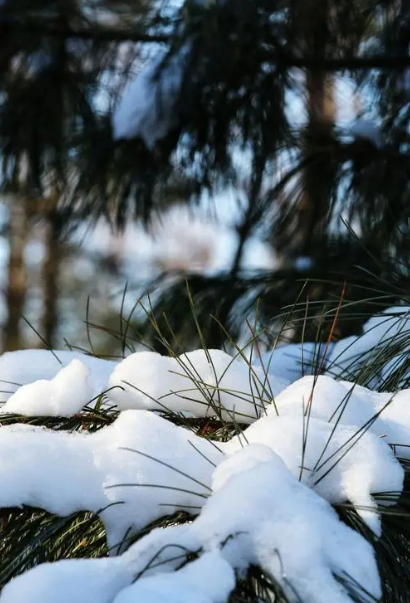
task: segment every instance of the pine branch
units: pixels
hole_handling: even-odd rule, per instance
[[[38,21],[31,19],[24,22],[13,18],[1,16],[0,19],[0,26],[4,26],[6,30],[14,35],[24,34],[34,36],[73,39],[89,40],[97,42],[121,42],[166,43],[170,40],[169,36],[148,34],[136,29],[112,28],[103,28],[98,26],[92,27],[72,27],[68,24],[64,25],[51,21]]]
[[[24,34],[33,36],[88,40],[102,42],[169,43],[172,37],[162,34],[149,34],[137,29],[129,29],[114,27],[74,27],[67,25],[63,26],[59,23],[31,19],[24,22],[7,16],[0,16],[0,25],[13,34]],[[300,56],[279,50],[276,45],[274,50],[269,50],[262,53],[265,60],[275,63],[279,69],[296,68],[314,70],[324,70],[328,72],[366,70],[376,69],[381,70],[402,70],[410,67],[410,55],[385,55],[340,57],[310,56]]]

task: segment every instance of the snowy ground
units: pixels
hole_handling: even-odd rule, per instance
[[[115,422],[95,433],[55,431],[20,423],[0,428],[0,508],[28,505],[62,516],[85,510],[101,514],[112,555],[105,559],[62,560],[53,564],[41,564],[11,581],[1,593],[0,603],[132,603],[223,603],[250,566],[258,566],[280,585],[289,601],[308,603],[349,603],[353,600],[345,580],[366,590],[367,602],[380,600],[381,586],[374,549],[365,538],[341,521],[331,504],[349,502],[377,539],[383,534],[380,515],[383,505],[394,505],[403,489],[404,471],[399,459],[410,459],[410,390],[378,393],[340,378],[366,364],[366,358],[388,342],[400,342],[399,353],[373,379],[382,383],[397,366],[402,367],[408,339],[410,308],[393,308],[367,322],[362,336],[332,344],[323,360],[324,348],[311,344],[283,346],[256,359],[252,366],[240,355],[234,358],[219,350],[200,350],[167,358],[151,352],[134,353],[120,363],[100,360],[75,352],[20,351],[0,356],[0,379],[7,385],[1,414],[69,417],[97,404],[114,405],[121,411]],[[187,417],[214,417],[242,428],[227,442],[213,442],[167,420],[168,412]],[[148,523],[179,510],[186,510],[197,517],[190,524],[156,529],[126,550],[120,545],[126,535],[138,534]],[[323,375],[315,373],[320,364]],[[389,493],[383,501],[379,493]]]

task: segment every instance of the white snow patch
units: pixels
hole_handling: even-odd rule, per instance
[[[393,398],[393,394],[376,392],[347,381],[338,381],[328,376],[320,375],[318,376],[307,376],[293,383],[277,396],[275,400],[276,408],[271,407],[267,410],[268,415],[275,415],[277,410],[281,416],[292,416],[303,415],[321,419],[329,423],[355,426],[359,428],[367,425],[370,431],[382,437],[386,435],[386,428],[381,418],[375,415]]]
[[[0,410],[0,414],[5,413],[18,414],[30,416],[50,416],[69,417],[78,412],[93,398],[93,391],[89,383],[89,370],[80,360],[74,359],[65,367],[61,369],[52,380],[39,380],[21,387],[12,395]]]
[[[345,338],[334,344],[328,359],[326,373],[334,377],[355,372],[369,360],[370,355],[375,353],[382,348],[389,344],[399,346],[401,351],[410,350],[410,346],[407,342],[410,334],[410,308],[406,306],[398,306],[387,309],[380,314],[369,319],[363,326],[363,334],[359,336],[353,336]],[[378,378],[375,382],[377,385]]]
[[[281,417],[303,415],[323,420],[329,423],[357,427],[368,431],[382,438],[393,447],[397,456],[406,459],[410,459],[410,389],[402,390],[396,393],[382,392],[376,392],[347,381],[337,381],[327,376],[308,376],[292,384],[275,398],[275,406],[271,406],[267,411],[268,415],[275,416],[278,412]]]
[[[306,603],[319,603],[331,601],[351,603],[348,595],[334,579],[332,572],[339,576],[346,574],[355,579],[377,598],[380,594],[380,584],[373,551],[369,543],[341,522],[332,508],[322,499],[292,476],[280,458],[266,447],[256,444],[243,449],[219,465],[214,474],[213,481],[214,494],[207,502],[201,514],[194,523],[192,528],[209,549],[224,541],[223,556],[238,570],[243,570],[251,563],[261,566],[283,587],[290,600],[298,600],[297,596]],[[231,502],[235,501],[234,513]]]
[[[206,553],[199,558],[174,573],[162,573],[137,580],[134,584],[125,589],[115,598],[114,603],[134,603],[138,601],[146,603],[197,603],[221,603],[228,599],[230,592],[234,589],[236,581],[234,570],[218,551]]]
[[[325,348],[334,357],[328,372],[356,371],[374,353],[389,341],[399,344],[401,355],[408,351],[409,307],[396,307],[368,320],[360,338],[348,338],[328,347],[309,344],[283,347],[262,356],[251,370],[245,361],[216,350],[198,350],[173,358],[146,352],[134,354],[119,364],[97,360],[78,353],[56,352],[66,369],[47,351],[8,353],[0,358],[0,378],[22,386],[3,409],[29,407],[34,414],[73,413],[85,393],[89,370],[90,392],[115,387],[109,396],[123,411],[115,423],[93,434],[56,432],[23,424],[0,428],[0,508],[23,505],[39,507],[61,516],[85,509],[99,513],[106,527],[109,546],[115,549],[129,529],[135,533],[159,517],[184,508],[200,515],[189,524],[151,531],[120,557],[96,560],[74,560],[42,565],[14,579],[2,592],[0,603],[50,603],[58,599],[64,603],[127,603],[136,599],[148,602],[221,603],[234,587],[235,575],[243,576],[250,564],[259,566],[279,582],[291,601],[351,603],[350,595],[335,577],[349,576],[378,600],[381,594],[374,552],[367,541],[340,521],[329,503],[351,503],[376,535],[382,533],[378,505],[393,503],[377,499],[380,492],[401,493],[404,473],[394,454],[410,459],[410,389],[393,394],[374,392],[346,381],[336,381],[328,376],[306,376],[285,389],[287,384],[309,371],[317,373],[317,353],[323,355]],[[213,443],[144,410],[124,410],[129,408],[172,411],[197,416],[218,415],[224,420],[254,423],[228,443]],[[178,570],[184,552],[196,553],[199,557]]]
[[[212,221],[204,216],[196,214],[189,208],[179,205],[175,205],[166,211],[153,217],[148,227],[147,240],[150,247],[151,261],[155,267],[165,272],[180,271],[187,273],[202,273],[209,274],[228,267],[224,258],[226,252],[224,248],[228,245],[233,246],[234,230]]]
[[[377,535],[381,535],[380,518],[376,503],[372,496],[373,493],[388,492],[397,492],[397,499],[403,487],[404,471],[388,445],[373,434],[350,426],[340,424],[336,426],[316,418],[300,415],[293,416],[268,416],[260,419],[225,445],[224,449],[227,454],[231,454],[246,444],[263,444],[270,447],[285,463],[291,472],[312,488],[330,503],[342,503],[348,501],[354,505],[358,513],[368,525]]]
[[[57,602],[62,603],[111,603],[117,594],[132,582],[133,575],[127,565],[123,563],[121,557],[116,558],[69,560],[41,564],[26,572],[11,581],[3,588],[0,598],[0,603],[53,603]]]
[[[270,351],[264,352],[259,356],[255,355],[253,359],[253,364],[257,366],[261,365],[265,371],[289,384],[304,376],[315,373],[321,365],[326,366],[326,358],[331,352],[334,344],[319,344],[307,342],[301,344],[289,344],[277,346],[274,350]]]
[[[101,359],[78,352],[63,350],[56,350],[54,355],[48,350],[32,349],[4,353],[0,358],[0,381],[2,392],[1,400],[6,401],[21,386],[43,379],[53,379],[62,368],[68,365],[75,359],[79,360],[89,369],[89,382],[92,389],[92,397],[99,394],[107,389],[110,374],[117,364],[116,362]]]
[[[184,46],[167,60],[165,52],[161,52],[154,58],[149,61],[128,85],[113,115],[113,136],[115,140],[126,139],[137,137],[142,138],[149,149],[153,149],[157,141],[165,137],[171,129],[177,122],[175,104],[181,87],[186,58],[189,51],[189,46]]]
[[[350,135],[357,139],[367,140],[373,144],[377,148],[382,148],[385,142],[384,137],[379,127],[373,121],[366,119],[359,119],[350,127],[349,132]]]
[[[352,603],[349,594],[335,577],[348,577],[363,587],[377,600],[382,593],[373,548],[364,538],[341,522],[329,504],[293,477],[282,461],[269,447],[255,444],[237,452],[221,463],[212,476],[213,492],[207,501],[200,516],[190,524],[155,530],[135,544],[121,557],[104,560],[73,560],[40,566],[13,580],[3,591],[0,603],[46,603],[58,599],[65,603],[74,600],[78,603],[109,603],[116,593],[115,603],[139,600],[149,603],[172,602],[218,603],[225,600],[234,586],[234,570],[242,576],[250,564],[259,565],[280,584],[291,601],[302,600],[306,603]],[[196,551],[201,555],[198,560],[189,563],[181,570],[169,574],[181,561],[182,554]]]
[[[175,358],[167,357],[151,352],[140,352],[131,355],[119,364],[112,373],[109,384],[113,389],[109,392],[109,397],[121,410],[129,408],[140,408],[160,410],[168,410],[181,413],[189,413],[197,417],[216,415],[227,421],[232,421],[234,417],[237,422],[249,423],[265,412],[266,405],[270,403],[272,398],[287,385],[279,379],[268,379],[263,371],[254,366],[250,368],[244,360],[234,358],[219,350],[196,350]]]
[[[69,433],[49,431],[43,428],[23,425],[5,426],[0,429],[0,456],[3,460],[0,466],[0,508],[28,505],[41,508],[63,517],[83,509],[99,513],[106,528],[109,547],[118,545],[129,528],[136,532],[155,519],[189,505],[201,508],[210,492],[209,485],[215,462],[223,456],[210,442],[151,413],[140,411],[128,411],[121,414],[114,424],[95,433]]]

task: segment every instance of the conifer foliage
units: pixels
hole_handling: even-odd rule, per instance
[[[200,300],[211,298],[214,312],[224,324],[245,305],[249,291],[262,298],[267,317],[297,292],[299,281],[311,277],[337,281],[333,293],[339,296],[343,279],[356,270],[356,280],[364,280],[357,266],[381,280],[388,273],[392,287],[399,287],[404,274],[400,263],[408,256],[409,109],[410,105],[409,6],[407,1],[333,0],[192,0],[180,2],[85,0],[3,0],[0,5],[0,141],[2,190],[23,193],[34,201],[48,197],[58,189],[59,230],[65,230],[82,220],[104,216],[120,227],[135,216],[149,219],[152,211],[166,206],[179,190],[182,202],[193,202],[206,192],[214,197],[228,186],[240,191],[243,202],[238,209],[238,246],[229,275],[199,283]],[[256,233],[270,241],[283,259],[285,273],[256,277],[243,274],[241,261],[246,241]],[[335,83],[348,80],[361,100],[363,114],[353,127],[339,124],[335,99]],[[295,270],[295,261],[302,256],[311,259],[306,270]],[[171,294],[173,301],[186,289],[179,284]],[[370,296],[354,291],[353,299]],[[300,115],[295,120],[295,98]]]

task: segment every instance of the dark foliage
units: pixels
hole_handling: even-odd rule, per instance
[[[264,316],[270,318],[295,301],[302,279],[333,281],[328,291],[311,283],[306,290],[310,305],[328,294],[338,297],[346,279],[350,282],[347,298],[357,301],[368,296],[354,286],[363,279],[356,266],[372,273],[375,288],[391,273],[391,256],[402,283],[408,277],[409,233],[409,139],[410,93],[408,88],[410,16],[408,1],[332,0],[232,0],[201,2],[187,0],[177,9],[166,3],[63,0],[7,0],[0,5],[0,117],[1,189],[18,191],[33,199],[44,199],[51,190],[59,190],[58,215],[63,233],[83,220],[104,216],[120,227],[135,216],[148,219],[152,211],[171,203],[179,193],[184,201],[197,200],[206,189],[211,195],[229,185],[240,188],[247,201],[238,229],[239,245],[230,274],[211,279],[190,278],[193,298],[205,321],[211,312],[226,326],[240,323],[260,293]],[[184,52],[182,82],[176,98],[173,127],[151,150],[141,138],[114,142],[111,116],[129,75],[140,68],[148,50],[160,47],[167,51],[157,77],[172,59]],[[379,126],[382,144],[350,136],[336,124],[330,105],[334,76],[348,75],[365,97],[365,111]],[[277,273],[249,277],[240,272],[244,244],[255,232],[270,240],[286,266]],[[184,286],[175,286],[160,297],[168,311],[177,309],[179,324],[185,324],[183,306]],[[297,127],[289,109],[297,96],[303,102],[305,118]],[[301,255],[311,257],[313,268],[296,272],[291,263]],[[246,157],[246,170],[238,169],[237,154]],[[345,334],[359,326],[354,322],[340,330]],[[211,325],[210,342],[220,343]],[[354,226],[360,231],[357,237],[347,231]],[[366,303],[356,309],[364,315],[368,308]]]

